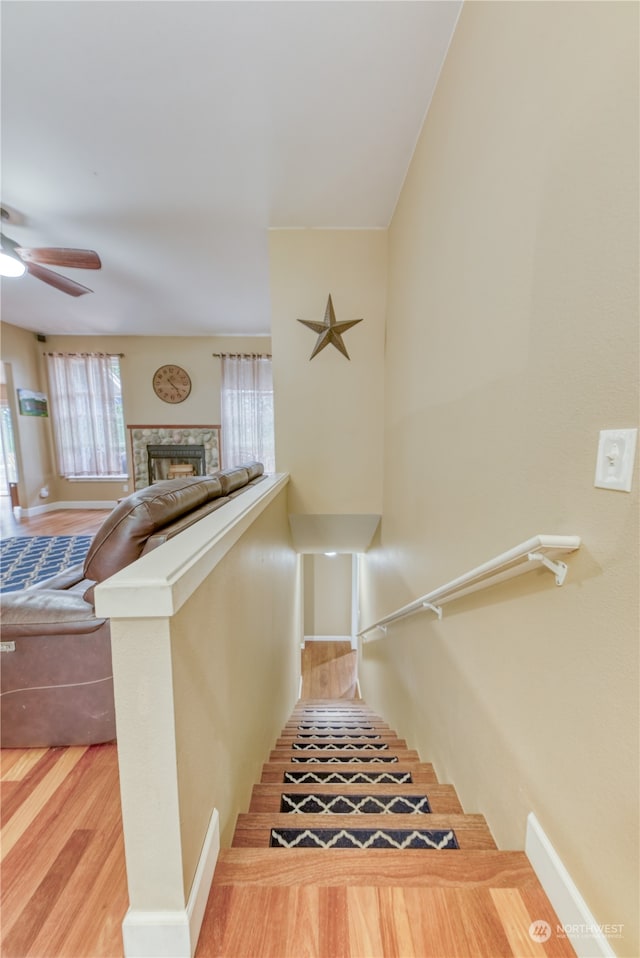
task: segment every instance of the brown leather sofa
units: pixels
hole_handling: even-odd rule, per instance
[[[94,586],[252,487],[263,478],[263,464],[254,462],[210,476],[160,481],[123,499],[112,511],[94,537],[84,564],[33,587],[0,595],[0,621],[2,629],[0,734],[2,747],[35,747],[98,744],[116,738],[109,620],[95,616],[93,598]]]

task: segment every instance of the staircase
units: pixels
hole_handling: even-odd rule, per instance
[[[220,853],[196,955],[200,958],[368,958],[379,956],[434,958],[483,958],[575,955],[568,939],[556,935],[558,921],[524,853],[498,850],[482,815],[464,813],[453,786],[439,784],[433,769],[359,699],[300,699],[253,791],[248,813],[239,814],[231,848]]]

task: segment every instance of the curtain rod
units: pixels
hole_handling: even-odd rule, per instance
[[[214,353],[211,355],[215,358],[266,358],[271,359],[273,355],[266,353],[268,354],[256,353]]]
[[[80,353],[72,352],[68,353],[62,352],[44,352],[43,355],[53,357],[55,356],[60,357],[110,357],[125,358],[125,354],[121,353],[102,353],[104,352],[94,353],[86,352]]]

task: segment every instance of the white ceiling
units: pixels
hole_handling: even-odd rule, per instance
[[[66,246],[96,249],[102,260],[102,271],[56,270],[94,289],[94,294],[73,298],[29,276],[1,281],[2,319],[41,333],[159,335],[269,334],[270,325],[267,247],[269,227],[372,228],[388,226],[462,4],[456,0],[353,2],[202,0],[83,0],[79,2],[2,0],[2,164],[1,201],[18,215],[3,230],[23,246]]]

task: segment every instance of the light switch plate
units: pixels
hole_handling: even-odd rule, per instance
[[[631,489],[638,429],[618,429],[616,430],[602,430],[600,434],[594,485],[600,488],[630,492]]]

